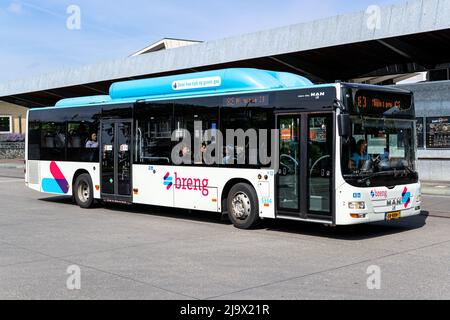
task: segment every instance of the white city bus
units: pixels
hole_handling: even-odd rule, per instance
[[[72,195],[81,208],[89,208],[96,202],[130,203],[215,212],[227,215],[237,228],[253,228],[261,219],[286,219],[319,223],[336,226],[398,219],[419,214],[421,210],[421,190],[416,169],[416,129],[413,96],[410,92],[386,87],[341,83],[314,85],[307,79],[293,74],[253,69],[227,69],[206,72],[114,83],[108,95],[61,100],[53,107],[29,110],[26,160],[26,186],[40,192],[58,195]],[[259,136],[258,146],[266,145],[272,156],[269,163],[253,158],[258,152],[247,144],[240,148],[227,141],[218,147],[219,161],[211,163],[201,160],[178,164],[173,161],[174,148],[190,132],[191,140],[200,139],[205,149],[216,143],[213,135],[231,129],[244,131],[264,129],[278,133],[274,143],[266,142]],[[192,143],[182,156],[195,158]],[[194,126],[200,121],[201,128]]]

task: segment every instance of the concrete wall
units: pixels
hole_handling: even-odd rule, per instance
[[[0,101],[0,116],[12,116],[12,132],[15,133],[25,133],[27,119],[26,121],[27,111],[28,109],[24,107]],[[21,119],[21,127],[20,124],[20,117]]]
[[[433,82],[414,84],[400,85],[397,87],[414,91],[417,117],[437,117],[446,116],[450,117],[450,81],[441,81],[437,82]],[[431,150],[426,148],[418,150],[419,162],[419,171],[422,180],[437,181],[450,181],[450,149],[446,150]]]

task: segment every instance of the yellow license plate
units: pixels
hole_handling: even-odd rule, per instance
[[[393,212],[387,213],[386,218],[387,221],[391,220],[400,219],[401,217],[401,212],[399,211],[395,211],[397,212]]]

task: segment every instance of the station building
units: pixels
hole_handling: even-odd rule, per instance
[[[316,84],[342,81],[397,86],[414,91],[416,101],[419,162],[419,171],[423,180],[449,180],[450,158],[450,56],[447,51],[450,44],[450,0],[415,0],[367,11],[351,13],[284,27],[207,42],[173,39],[164,39],[125,58],[82,67],[65,69],[49,74],[12,81],[0,84],[0,114],[4,120],[19,118],[24,121],[23,108],[35,108],[52,106],[61,99],[75,97],[107,94],[111,84],[118,81],[138,79],[235,67],[255,68],[295,73],[306,77]],[[15,131],[21,122],[14,121],[9,128]]]

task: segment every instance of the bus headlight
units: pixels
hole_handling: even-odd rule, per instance
[[[366,209],[366,207],[365,202],[349,202],[349,209],[358,210],[362,210]]]
[[[416,198],[416,202],[419,203],[421,203],[421,195],[418,195]]]

